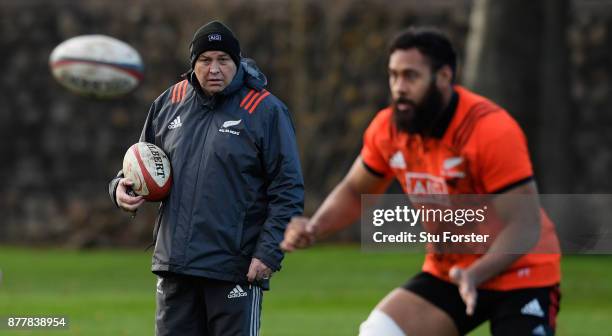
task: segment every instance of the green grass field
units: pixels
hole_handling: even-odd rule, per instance
[[[14,331],[0,330],[1,335],[153,335],[155,278],[149,271],[150,252],[120,250],[84,252],[59,250],[11,248],[3,247],[0,251],[0,267],[3,273],[3,281],[0,287],[0,316],[15,315],[63,315],[69,317],[70,328],[66,330]],[[271,291],[265,294],[262,327],[262,335],[335,335],[356,335],[358,326],[378,300],[419,270],[422,256],[406,254],[381,254],[363,253],[355,246],[318,248],[289,255],[285,261],[283,271],[275,275]],[[562,306],[560,314],[558,335],[612,335],[609,319],[612,315],[612,258],[608,256],[570,256],[563,259]],[[487,326],[476,331],[472,335],[488,335]]]

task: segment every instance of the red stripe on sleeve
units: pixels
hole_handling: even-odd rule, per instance
[[[262,100],[270,94],[271,93],[266,91],[265,93],[261,95],[249,110],[249,114],[253,113]]]
[[[240,105],[240,107],[244,107],[244,106],[246,102],[255,92],[255,90],[250,90],[248,93],[241,102]]]
[[[187,80],[184,80],[182,83],[181,91],[180,100],[183,100],[184,96],[185,97],[187,85]]]
[[[262,90],[261,92],[259,92],[255,93],[244,107],[245,110],[248,110],[253,103],[263,92]]]
[[[179,86],[175,84],[172,89],[172,91],[171,102],[174,103],[176,102],[176,96],[177,86]]]

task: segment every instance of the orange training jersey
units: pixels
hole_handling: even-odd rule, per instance
[[[504,110],[490,101],[459,86],[454,86],[455,91],[458,95],[457,106],[448,127],[441,138],[424,137],[397,131],[392,118],[392,107],[380,111],[371,123],[365,133],[361,157],[367,168],[386,177],[395,176],[407,194],[482,194],[499,193],[532,178],[533,173],[525,136],[516,121]],[[553,285],[560,281],[560,254],[527,254],[515,261],[506,271],[482,284],[479,288],[502,290]],[[427,253],[422,270],[450,282],[448,272],[452,266],[467,267],[480,256],[467,254],[439,254]],[[545,251],[559,251],[558,241],[552,223],[543,210],[541,210],[542,225],[540,239],[536,248],[546,246]]]

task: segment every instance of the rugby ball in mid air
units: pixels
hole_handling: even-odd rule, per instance
[[[170,162],[167,156],[160,148],[153,144],[145,142],[140,142],[131,146],[126,153],[123,160],[123,173],[125,177],[133,182],[132,189],[136,194],[143,196],[143,198],[149,201],[158,201],[164,199],[168,194],[170,190],[172,182]]]
[[[101,35],[82,35],[67,40],[58,45],[50,55],[49,64],[53,75],[60,84],[73,92],[83,95],[101,98],[111,98],[121,96],[135,89],[143,79],[143,65],[141,57],[136,50],[126,43],[112,37]]]

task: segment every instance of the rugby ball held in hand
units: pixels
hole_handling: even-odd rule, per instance
[[[141,57],[136,50],[126,43],[112,37],[101,35],[82,35],[67,40],[58,45],[50,55],[49,64],[53,75],[60,84],[71,91],[83,95],[100,98],[111,98],[121,96],[135,89],[143,79],[143,65]]]
[[[172,182],[170,161],[166,155],[160,148],[153,144],[145,142],[140,142],[131,146],[126,153],[123,160],[123,176],[133,182],[132,189],[136,194],[143,196],[143,198],[149,201],[159,201],[165,198],[168,194],[170,190]]]

